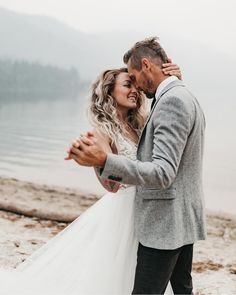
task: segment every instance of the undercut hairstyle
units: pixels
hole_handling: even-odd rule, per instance
[[[159,38],[157,37],[149,37],[151,38],[146,38],[145,40],[137,42],[133,47],[124,54],[123,60],[126,65],[130,59],[131,63],[131,66],[136,70],[140,71],[142,67],[142,63],[141,62],[142,58],[148,58],[152,60],[152,62],[161,67],[163,63],[167,63],[168,61],[168,57],[166,53],[159,43]]]

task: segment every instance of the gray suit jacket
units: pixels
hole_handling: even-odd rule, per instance
[[[144,246],[160,249],[174,249],[205,238],[204,205],[203,201],[202,172],[205,121],[203,112],[198,102],[180,80],[169,83],[161,92],[148,118],[139,141],[137,156],[137,161],[133,161],[123,156],[109,154],[101,176],[110,179],[116,180],[122,183],[136,185],[135,210],[135,228],[138,239]]]

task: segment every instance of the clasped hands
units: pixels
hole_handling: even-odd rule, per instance
[[[68,155],[63,159],[68,160],[74,159],[79,165],[90,167],[104,167],[107,157],[107,152],[109,152],[109,150],[104,142],[99,138],[95,137],[94,133],[92,132],[87,132],[87,134],[81,134],[79,138],[78,138],[74,141],[72,143],[67,151]]]

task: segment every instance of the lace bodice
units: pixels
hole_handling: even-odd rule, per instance
[[[121,155],[122,155],[132,160],[136,160],[137,158],[137,147],[138,145],[136,144],[131,140],[127,138],[120,134],[118,135],[117,144],[118,154]],[[120,188],[120,190],[130,187],[132,186],[130,185],[122,184]]]
[[[127,138],[126,138],[120,134],[119,134],[117,142],[118,145],[117,150],[118,148],[118,153],[119,155],[123,155],[128,158],[132,160],[136,160],[137,158],[137,144],[136,144],[131,140]]]

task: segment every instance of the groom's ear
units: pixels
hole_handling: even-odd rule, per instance
[[[142,58],[141,60],[142,70],[145,71],[149,71],[151,66],[150,60],[146,58]]]

